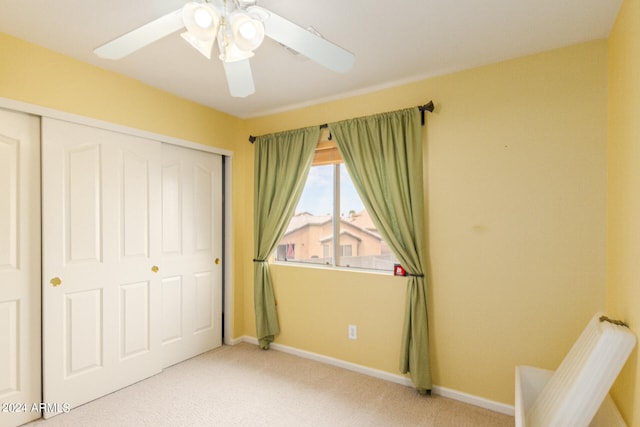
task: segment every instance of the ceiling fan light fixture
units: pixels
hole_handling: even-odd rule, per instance
[[[235,62],[247,59],[253,57],[254,53],[250,50],[245,50],[240,48],[234,43],[230,39],[225,41],[220,41],[219,43],[220,53],[219,57],[223,62],[228,63]]]
[[[261,45],[264,39],[265,34],[264,23],[245,14],[237,13],[231,19],[231,29],[235,45],[240,49],[246,51],[253,51]]]
[[[255,25],[248,21],[243,23],[238,27],[238,31],[242,38],[249,40],[255,38],[257,34],[257,30]]]
[[[182,12],[183,20],[184,24],[188,31],[196,38],[203,41],[213,41],[217,35],[220,22],[220,13],[213,7],[208,4],[189,2],[184,5]]]
[[[187,31],[182,33],[181,32],[181,36],[192,46],[208,59],[211,59],[211,54],[214,42],[214,39],[208,40],[201,40],[196,38],[191,32]]]
[[[211,14],[204,7],[196,8],[193,15],[194,21],[199,27],[203,29],[207,29],[212,26],[214,20]]]
[[[255,89],[249,58],[254,56],[254,50],[261,45],[265,36],[333,71],[344,73],[352,67],[356,57],[352,53],[326,40],[313,31],[305,29],[283,17],[256,5],[256,0],[191,0],[181,7],[131,31],[95,49],[94,53],[101,57],[109,59],[120,59],[154,42],[185,28],[188,30],[180,35],[206,58],[211,58],[213,44],[217,41],[231,95],[235,97],[244,97],[254,93]]]

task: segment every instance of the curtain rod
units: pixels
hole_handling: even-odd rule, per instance
[[[432,112],[434,111],[434,105],[433,101],[429,101],[427,104],[423,105],[417,107],[421,113],[421,124],[424,125],[425,121],[425,111]],[[249,136],[249,142],[253,144],[255,141],[257,137],[255,136]],[[319,125],[320,129],[328,128],[328,124],[324,123],[326,124]]]

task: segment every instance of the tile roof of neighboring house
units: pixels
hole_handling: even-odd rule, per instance
[[[285,236],[293,232],[312,225],[323,225],[332,221],[332,215],[315,216],[307,212],[302,212],[293,216],[285,233]],[[348,217],[341,217],[341,223],[352,227],[362,232],[381,240],[382,238],[373,224],[366,210]],[[355,238],[355,234],[347,232],[347,233],[353,235]]]
[[[352,237],[359,241],[363,241],[362,240],[359,236],[354,233],[347,231],[341,231],[340,235],[347,235]],[[320,243],[324,243],[333,239],[333,235],[329,235],[320,239]],[[380,239],[380,238],[381,237],[377,236],[376,237]],[[371,234],[373,233],[368,233]]]
[[[311,214],[307,212],[301,212],[303,213],[298,213],[293,216],[285,233],[286,235],[310,225],[322,225],[333,220],[331,215],[316,216]]]
[[[378,231],[372,220],[370,216],[366,210],[360,211],[362,212],[351,214],[348,220],[361,228],[376,232]]]

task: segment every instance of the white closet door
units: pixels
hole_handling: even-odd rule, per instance
[[[158,272],[159,263],[161,195],[160,187],[161,143],[131,136],[51,119],[43,118],[43,334],[44,402],[68,403],[72,408],[157,373],[162,369],[160,332],[161,282]],[[44,417],[56,414],[55,408]]]
[[[41,416],[37,409],[41,400],[40,297],[40,153],[39,149],[40,125],[38,118],[20,113],[0,110],[0,405],[0,426],[16,426]]]
[[[219,155],[163,144],[162,185],[162,259],[161,263],[162,287],[162,342],[164,366],[169,366],[221,345],[222,340],[222,159]]]

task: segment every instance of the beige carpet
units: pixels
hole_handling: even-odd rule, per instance
[[[421,397],[411,388],[273,350],[263,351],[251,344],[241,344],[234,346],[224,346],[167,369],[160,374],[45,421],[41,420],[28,424],[28,427],[83,426],[318,426],[514,426],[514,418],[438,396]]]

